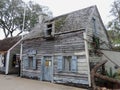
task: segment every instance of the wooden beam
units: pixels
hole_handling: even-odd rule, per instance
[[[115,78],[111,78],[107,76],[102,75],[98,73],[93,74],[95,75],[95,77],[99,78],[103,80],[104,80],[115,83],[120,84],[120,80],[114,79]]]
[[[6,61],[6,65],[5,74],[8,74],[9,70],[9,64],[10,54],[10,50],[7,51]]]
[[[69,31],[57,33],[54,33],[54,35],[58,35],[71,33],[81,31],[84,31],[86,29],[78,29],[80,30]],[[84,32],[80,32],[82,33]]]
[[[105,60],[100,62],[92,69],[91,74],[91,81],[93,90],[97,90],[98,87],[96,86],[95,81],[95,76],[94,76],[96,72],[98,69],[99,68],[107,62],[107,60]]]
[[[88,42],[86,41],[87,39],[87,35],[85,31],[83,34],[84,38],[85,48],[86,55],[87,63],[88,75],[89,87],[91,87],[91,79],[90,72],[90,68],[89,55],[88,46]]]
[[[118,80],[113,78],[107,77],[109,76],[102,75],[98,73],[96,73],[99,68],[107,62],[107,60],[105,60],[100,62],[92,69],[91,73],[91,77],[93,90],[98,90],[98,88],[95,83],[95,77],[99,78],[103,80],[104,80],[115,83],[120,84],[120,80]]]

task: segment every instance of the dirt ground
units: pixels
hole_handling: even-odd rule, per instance
[[[83,89],[75,87],[62,85],[58,84],[54,84],[49,82],[45,82],[36,80],[27,79],[18,77],[14,75],[15,76],[11,75],[4,75],[0,74],[0,90],[85,90],[87,89]]]

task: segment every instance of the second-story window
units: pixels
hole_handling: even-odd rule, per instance
[[[97,33],[96,21],[96,19],[94,18],[92,18],[93,28],[93,32],[95,36]]]
[[[46,35],[51,36],[52,34],[52,24],[48,24],[47,26]]]

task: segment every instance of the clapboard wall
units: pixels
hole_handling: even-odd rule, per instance
[[[40,79],[42,73],[41,72],[41,60],[43,56],[52,55],[53,57],[53,80],[54,82],[67,83],[73,83],[88,84],[88,64],[86,56],[85,48],[85,44],[84,35],[83,36],[84,31],[77,31],[75,32],[71,32],[63,34],[59,34],[55,35],[54,39],[50,40],[47,40],[42,38],[38,38],[29,40],[25,40],[23,43],[23,53],[22,70],[22,76],[31,78],[35,78]],[[72,55],[77,56],[77,71],[75,72],[59,72],[57,68],[58,67],[58,63],[57,58],[59,56],[74,56]],[[25,59],[24,59],[28,54],[30,50],[37,50],[36,57],[37,62],[36,66],[37,66],[36,70],[27,69],[24,67],[25,63],[24,64]]]
[[[58,43],[55,43],[55,48],[54,46],[55,50],[54,48],[55,52],[54,53],[56,54],[54,58],[54,80],[55,82],[64,83],[75,83],[88,84],[88,66],[86,56],[84,39],[83,32],[81,31],[77,32],[67,34],[63,34],[59,35],[57,40],[55,41]],[[57,55],[66,56],[77,56],[77,72],[66,72],[62,71],[60,73],[57,69],[58,65],[57,67]]]

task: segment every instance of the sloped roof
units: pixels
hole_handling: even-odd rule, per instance
[[[91,14],[91,13],[94,9],[95,7],[96,9],[96,6],[93,6],[89,7],[79,10],[73,12],[63,15],[57,17],[50,20],[51,21],[55,21],[55,33],[65,32],[68,31],[72,31],[76,30],[85,29],[88,22],[89,22],[89,18]]]
[[[39,24],[37,24],[32,30],[32,31],[24,36],[23,40],[36,38],[41,37],[45,36],[44,35],[45,24],[43,23]]]
[[[18,37],[14,37],[6,38],[2,40],[0,40],[0,51],[7,51],[8,50],[20,40],[21,38],[19,35]]]
[[[56,17],[53,18],[49,20],[44,23],[40,24],[38,24],[34,27],[30,33],[25,36],[23,40],[36,38],[44,36],[45,23],[54,21],[55,23],[55,33],[65,32],[68,31],[72,31],[77,30],[84,29],[86,28],[86,24],[90,21],[88,20],[91,14],[91,13],[94,9],[95,7],[96,9],[96,6],[92,6],[87,8],[86,8],[76,11],[63,15]]]

